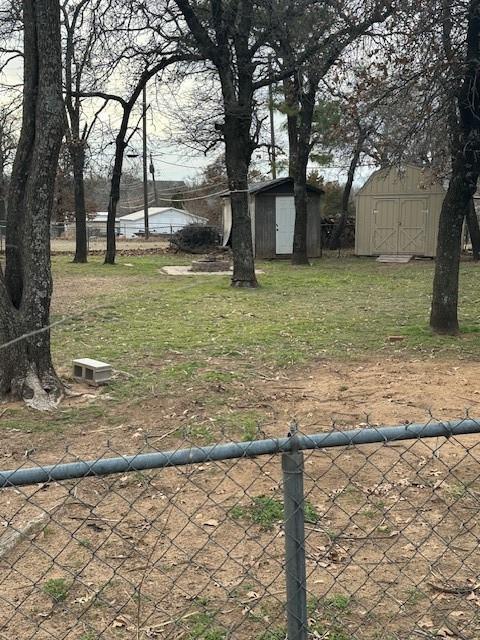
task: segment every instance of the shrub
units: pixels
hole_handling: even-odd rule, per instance
[[[216,248],[220,245],[220,235],[216,227],[209,225],[190,224],[176,232],[172,237],[170,241],[171,245],[178,251],[190,253],[204,253]]]

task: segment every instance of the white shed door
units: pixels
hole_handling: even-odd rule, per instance
[[[276,197],[276,254],[292,254],[293,250],[293,242],[295,218],[295,212],[294,197],[288,196]]]

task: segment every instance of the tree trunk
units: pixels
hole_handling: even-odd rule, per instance
[[[75,219],[76,233],[76,250],[73,263],[87,263],[88,257],[87,228],[84,183],[85,149],[83,142],[75,144],[75,143],[70,144],[70,152],[73,164],[74,186]]]
[[[473,197],[468,208],[466,220],[467,222],[468,230],[472,246],[472,252],[473,260],[476,261],[480,260],[480,229],[476,212],[474,201]]]
[[[307,235],[308,213],[307,204],[308,200],[306,176],[307,169],[305,164],[305,170],[300,170],[294,181],[295,220],[294,231],[292,256],[291,261],[292,265],[309,265],[307,246]]]
[[[309,265],[307,246],[307,229],[308,221],[307,172],[309,153],[309,133],[306,145],[302,135],[302,126],[299,126],[300,105],[299,101],[300,89],[297,77],[285,79],[283,84],[285,103],[287,107],[287,125],[289,145],[289,174],[294,181],[295,221],[291,263],[295,265]]]
[[[116,219],[117,207],[120,197],[120,188],[122,172],[124,151],[126,147],[125,138],[128,126],[128,123],[131,110],[124,109],[124,112],[120,129],[116,139],[114,166],[111,180],[107,219],[107,228],[106,232],[107,238],[107,245],[104,263],[114,265],[116,256]]]
[[[4,141],[4,137],[2,128],[0,128],[0,221],[6,221],[5,183],[5,164]]]
[[[293,177],[296,171],[298,151],[298,113],[299,109],[298,98],[299,91],[297,78],[286,78],[283,83],[283,87],[287,116],[288,150],[289,148],[289,176]]]
[[[0,365],[0,396],[11,394],[35,408],[49,409],[57,405],[64,389],[53,368],[50,351],[49,313],[52,290],[50,258],[50,222],[57,164],[64,127],[59,7],[58,0],[23,0],[24,28],[24,87],[22,128],[11,179],[7,217],[7,238],[6,275],[0,269],[0,344],[3,350]]]
[[[311,73],[304,81],[308,87],[301,86],[297,79],[287,81],[284,85],[286,102],[291,115],[288,119],[289,140],[293,153],[290,159],[290,171],[294,180],[295,218],[292,257],[291,261],[293,265],[309,265],[307,246],[308,223],[307,202],[307,171],[312,141],[311,142],[312,127],[316,97],[319,82],[319,78],[315,73]]]
[[[341,241],[348,219],[350,197],[356,169],[357,168],[366,134],[362,131],[360,134],[355,147],[353,156],[350,163],[346,182],[342,196],[342,208],[340,217],[336,224],[331,237],[329,245],[330,249],[341,249]]]
[[[440,213],[436,263],[433,287],[433,296],[430,319],[430,326],[437,333],[455,335],[459,330],[457,311],[458,304],[459,274],[463,223],[471,198],[471,191],[463,175],[459,170],[454,168],[454,172]]]
[[[459,330],[458,317],[459,263],[460,265],[462,227],[473,197],[476,191],[480,168],[479,156],[480,152],[480,91],[479,87],[480,63],[480,0],[471,0],[469,5],[466,43],[467,47],[465,63],[462,67],[464,74],[457,91],[452,92],[448,117],[452,163],[452,171],[449,187],[441,210],[437,247],[437,256],[433,288],[433,295],[430,319],[430,326],[437,333],[455,335]],[[446,4],[446,14],[442,16],[444,49],[449,60],[451,52],[451,34],[452,24],[451,5]]]
[[[252,222],[249,210],[248,179],[248,169],[251,155],[250,122],[245,118],[229,115],[225,116],[224,134],[226,155],[226,165],[232,212],[232,223],[231,236],[233,259],[233,270],[232,287],[254,288],[258,286],[255,270],[252,235]]]

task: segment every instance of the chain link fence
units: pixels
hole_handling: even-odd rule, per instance
[[[149,242],[145,240],[143,227],[133,228],[120,221],[116,225],[116,242],[120,250],[130,250],[134,251],[139,249],[150,250],[167,247],[171,239],[184,225],[162,224],[151,225]],[[53,254],[74,254],[76,247],[75,223],[52,223],[50,228],[51,248]],[[106,222],[87,222],[87,249],[89,253],[102,252],[106,250]],[[0,255],[5,254],[6,236],[6,223],[0,220]]]
[[[34,451],[27,452],[24,464],[14,470],[0,472],[1,499],[0,516],[0,638],[74,640],[161,638],[191,640],[299,640],[314,639],[337,640],[478,639],[480,635],[480,521],[480,422],[467,419],[457,422],[379,427],[305,435],[294,430],[285,438],[197,447],[187,446],[191,433],[177,432],[146,440],[136,455],[128,457],[108,446],[96,461],[84,461],[68,450],[52,467]]]

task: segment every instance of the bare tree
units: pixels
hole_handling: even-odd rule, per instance
[[[349,165],[347,175],[347,179],[343,189],[340,215],[333,230],[329,245],[329,249],[340,249],[342,237],[348,222],[350,199],[356,171],[362,154],[364,150],[364,146],[370,130],[363,126],[358,120],[356,126],[356,140],[354,144],[353,151]]]
[[[257,89],[268,84],[268,79],[255,77],[259,62],[258,57],[259,51],[266,43],[266,29],[261,27],[265,16],[260,16],[257,5],[251,0],[243,0],[233,3],[222,0],[211,0],[200,5],[190,0],[175,0],[195,41],[201,55],[213,64],[220,82],[223,106],[223,122],[217,122],[217,128],[225,142],[225,157],[232,212],[232,225],[231,236],[233,256],[232,287],[257,287],[254,264],[251,225],[248,203],[248,170],[254,148],[257,131],[252,134],[254,94]]]
[[[462,227],[476,189],[480,170],[480,0],[469,0],[458,34],[459,7],[454,5],[454,0],[442,0],[441,24],[443,39],[443,49],[451,82],[448,115],[449,137],[451,156],[451,178],[440,216],[435,273],[430,320],[430,326],[436,333],[455,334],[459,330],[458,313],[459,264],[460,260]],[[456,38],[463,40],[460,50],[455,46]],[[461,30],[467,35],[462,39]]]
[[[22,126],[10,183],[7,218],[7,243],[5,272],[0,270],[0,346],[2,350],[0,369],[0,397],[9,394],[23,399],[32,407],[47,409],[55,405],[62,395],[62,385],[53,368],[50,351],[49,313],[52,288],[49,226],[58,156],[64,131],[64,108],[62,96],[62,73],[60,31],[60,16],[58,0],[23,0],[24,46],[24,78]]]
[[[293,245],[292,264],[309,264],[307,253],[307,170],[310,154],[316,143],[313,128],[316,101],[320,83],[350,45],[369,31],[374,24],[384,22],[392,11],[391,2],[377,0],[367,12],[363,3],[352,3],[348,1],[338,0],[325,6],[315,3],[311,7],[306,3],[295,3],[287,20],[277,21],[273,42],[283,68],[293,68],[294,72],[284,81],[285,102],[287,107],[289,148],[290,157],[289,168],[294,181],[296,215]],[[304,58],[305,41],[317,40],[314,55]]]
[[[182,63],[196,62],[202,58],[192,51],[185,42],[179,47],[180,34],[166,21],[165,4],[162,0],[156,12],[152,12],[147,5],[142,3],[138,5],[126,1],[113,6],[109,4],[110,10],[105,12],[105,19],[100,28],[104,35],[101,66],[108,69],[115,65],[120,76],[126,79],[126,89],[123,95],[106,87],[101,90],[73,90],[72,95],[76,97],[100,98],[106,104],[115,104],[120,107],[121,119],[114,142],[115,150],[111,174],[107,224],[107,247],[105,257],[105,264],[114,264],[116,255],[115,223],[120,192],[124,155],[131,138],[138,128],[138,123],[131,128],[131,117],[137,104],[138,99],[148,82],[166,71]],[[98,68],[98,60],[93,60],[93,74]]]
[[[65,35],[63,44],[65,75],[65,102],[67,118],[66,142],[72,161],[74,184],[74,194],[76,237],[76,248],[73,263],[87,263],[87,234],[84,175],[88,141],[94,126],[107,101],[102,104],[90,118],[85,116],[80,92],[85,89],[85,84],[94,85],[89,87],[90,91],[103,81],[105,75],[93,61],[98,52],[95,50],[100,38],[97,14],[102,11],[100,0],[63,0],[61,6],[62,24]],[[92,68],[98,72],[92,75]]]

